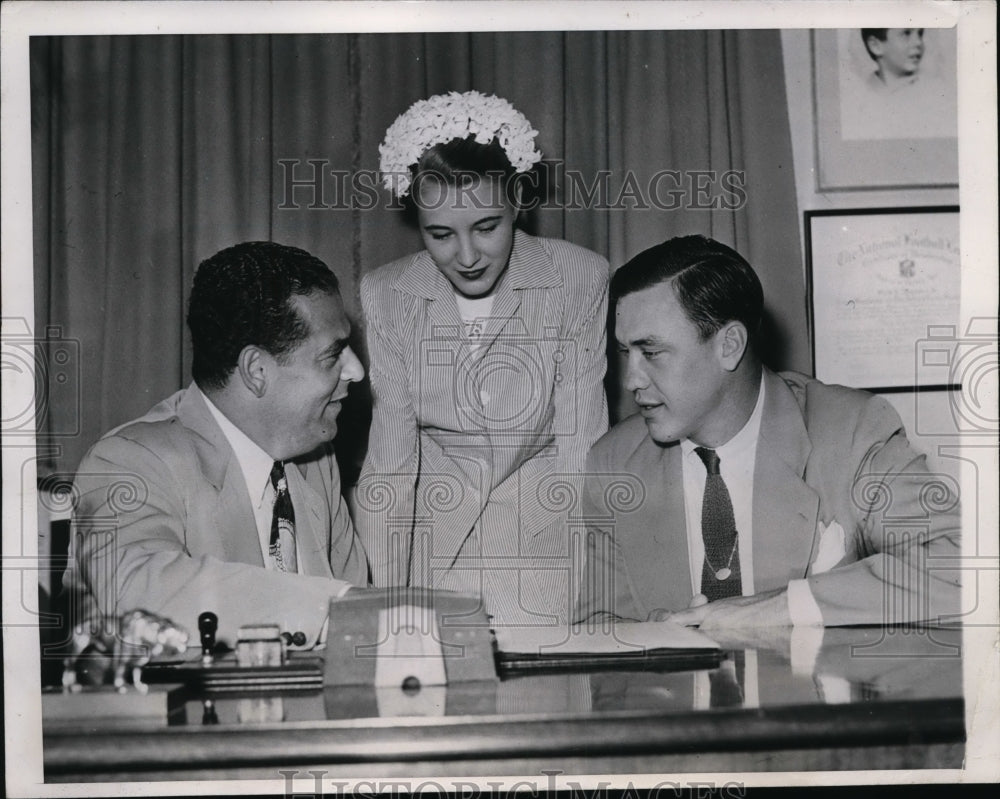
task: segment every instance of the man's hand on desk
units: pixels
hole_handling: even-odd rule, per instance
[[[778,589],[749,596],[734,597],[708,603],[702,595],[695,596],[689,609],[672,613],[662,610],[653,611],[648,618],[652,621],[669,620],[682,626],[698,626],[702,631],[751,628],[758,627],[786,627],[792,625],[785,589]]]

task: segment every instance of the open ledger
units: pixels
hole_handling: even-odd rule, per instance
[[[620,622],[603,625],[579,625],[571,627],[546,626],[501,628],[495,631],[500,663],[508,670],[544,668],[616,668],[625,667],[682,669],[713,668],[723,657],[718,644],[699,631],[667,622]]]

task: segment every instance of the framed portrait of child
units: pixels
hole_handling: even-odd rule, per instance
[[[860,28],[813,31],[813,84],[816,116],[817,188],[821,191],[939,187],[958,185],[956,31],[952,29],[897,28]]]

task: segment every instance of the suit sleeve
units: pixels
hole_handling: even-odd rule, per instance
[[[361,282],[361,299],[365,317],[370,379],[374,402],[368,449],[355,497],[356,525],[371,564],[373,584],[379,587],[406,584],[414,514],[415,489],[420,457],[416,416],[408,384],[403,345],[389,328],[387,321],[402,310],[389,305],[394,300],[374,275],[369,274]]]
[[[807,581],[827,626],[957,621],[960,605],[960,515],[957,488],[947,476],[929,473],[924,456],[915,452],[907,439],[900,420],[884,400],[872,398],[853,433],[850,462],[858,464],[849,487],[857,560],[810,577]]]
[[[135,440],[114,435],[99,442],[79,467],[75,483],[76,496],[72,525],[70,583],[91,595],[101,616],[109,618],[138,608],[164,616],[185,628],[194,639],[200,612],[214,611],[220,620],[216,639],[233,647],[240,626],[257,623],[278,623],[284,631],[305,633],[308,646],[315,645],[328,612],[330,599],[343,593],[351,584],[346,581],[272,571],[251,564],[231,562],[207,555],[193,556],[186,547],[187,512],[185,494],[175,476],[176,466],[171,466],[156,453]]]

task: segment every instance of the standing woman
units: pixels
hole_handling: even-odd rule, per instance
[[[366,274],[361,284],[374,404],[369,446],[357,493],[356,525],[369,555],[375,586],[407,585],[449,589],[479,595],[496,625],[562,623],[568,619],[575,596],[579,545],[566,518],[574,510],[587,450],[607,430],[607,405],[604,390],[608,263],[603,257],[564,241],[533,237],[514,227],[520,211],[519,180],[540,158],[529,121],[506,100],[472,91],[435,96],[415,103],[392,124],[380,149],[384,185],[414,207],[425,249]]]

